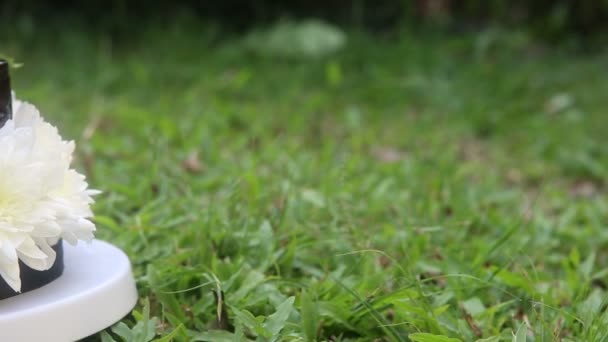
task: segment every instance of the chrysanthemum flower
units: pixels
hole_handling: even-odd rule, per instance
[[[31,268],[40,271],[50,268],[55,260],[55,252],[51,247],[61,238],[72,244],[76,244],[78,240],[92,240],[95,226],[89,219],[93,216],[90,206],[97,191],[89,189],[84,176],[70,168],[75,143],[63,140],[55,127],[44,121],[35,106],[13,99],[13,118],[0,128],[0,275],[12,289],[19,292],[21,288],[19,260]]]

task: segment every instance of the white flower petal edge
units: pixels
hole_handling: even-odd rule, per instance
[[[13,119],[6,122],[0,130],[0,275],[12,289],[19,292],[21,288],[19,260],[35,270],[47,270],[55,263],[55,252],[51,247],[60,237],[74,245],[80,240],[91,241],[96,226],[88,219],[94,217],[89,205],[93,203],[92,196],[99,192],[89,189],[84,176],[70,168],[75,143],[63,140],[55,127],[43,120],[39,112],[33,105],[13,99]]]

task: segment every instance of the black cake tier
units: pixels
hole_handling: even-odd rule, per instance
[[[63,245],[61,240],[51,248],[56,252],[56,261],[50,269],[43,271],[38,271],[29,267],[20,260],[19,262],[21,282],[21,293],[15,292],[0,276],[0,300],[4,299],[39,288],[51,282],[61,276],[64,270]]]

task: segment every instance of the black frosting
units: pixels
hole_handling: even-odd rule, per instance
[[[56,252],[56,259],[53,265],[50,269],[43,271],[38,271],[29,267],[21,261],[19,261],[21,284],[21,294],[41,287],[60,277],[64,270],[63,245],[61,240],[51,248]],[[8,298],[20,294],[16,292],[0,277],[0,300]]]
[[[5,123],[5,122],[12,118],[12,98],[10,82],[9,68],[9,64],[4,60],[0,60],[0,129]]]

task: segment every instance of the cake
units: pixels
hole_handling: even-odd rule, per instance
[[[0,60],[0,300],[33,290],[52,282],[62,274],[64,267],[63,241],[72,244],[93,239],[95,227],[91,220],[93,216],[90,206],[97,191],[89,189],[84,176],[71,168],[72,157],[75,146],[74,142],[64,140],[54,126],[44,120],[34,105],[16,99],[11,89],[8,63]]]

